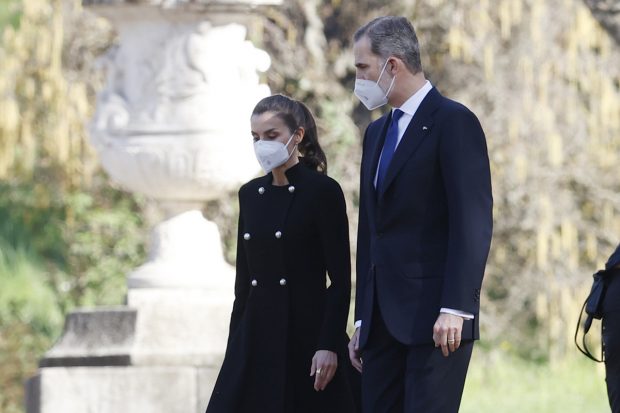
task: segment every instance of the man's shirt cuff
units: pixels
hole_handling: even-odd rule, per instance
[[[474,319],[474,314],[458,310],[451,309],[447,308],[441,308],[439,313],[445,313],[454,315],[459,316],[465,319],[470,320]]]

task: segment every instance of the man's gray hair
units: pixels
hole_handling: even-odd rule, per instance
[[[414,28],[406,17],[388,16],[375,18],[357,30],[354,35],[354,41],[356,42],[366,35],[369,39],[372,53],[380,57],[385,60],[391,56],[397,57],[403,61],[411,72],[415,74],[422,71],[420,53],[418,40]]]

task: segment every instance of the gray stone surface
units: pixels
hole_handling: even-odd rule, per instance
[[[97,367],[49,368],[41,369],[38,375],[31,379],[27,385],[27,413],[149,413],[155,412],[178,413],[195,413],[204,412],[206,405],[204,401],[198,399],[198,369],[191,367],[180,367]]]
[[[93,309],[80,309],[67,316],[63,335],[42,360],[38,374],[26,383],[26,413],[142,413],[204,412],[219,370],[225,349],[233,295],[231,286],[229,291],[197,289],[130,289],[127,296],[128,306]]]
[[[40,362],[40,367],[69,366],[100,366],[129,365],[131,353],[135,335],[137,314],[136,310],[126,307],[114,307],[116,308],[81,309],[74,311],[67,316],[63,334],[59,340]]]
[[[213,388],[219,372],[220,365],[212,367],[208,368],[199,368],[198,371],[198,389],[197,387],[199,405],[202,406],[202,410],[199,410],[199,413],[203,413],[205,410],[212,393]]]
[[[233,286],[227,292],[196,289],[192,290],[182,289],[130,289],[128,295],[128,305],[138,310],[135,341],[131,359],[133,365],[188,365],[204,367],[219,365],[226,346],[230,316],[233,298]]]
[[[162,365],[213,367],[218,366],[225,351],[233,295],[231,286],[227,292],[198,289],[129,289],[127,307],[92,309],[81,309],[70,313],[67,317],[63,334],[56,344],[47,352],[40,363],[40,367]]]

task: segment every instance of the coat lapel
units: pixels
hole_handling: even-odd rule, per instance
[[[433,122],[432,115],[439,105],[442,97],[434,87],[428,93],[415,113],[406,130],[400,143],[399,143],[386,173],[380,196],[382,196],[393,181],[398,173],[415,152],[424,139],[431,131]]]

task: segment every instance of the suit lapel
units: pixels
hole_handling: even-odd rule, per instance
[[[431,116],[438,107],[442,97],[434,87],[428,93],[415,113],[406,130],[401,141],[398,145],[386,173],[379,197],[383,196],[386,190],[394,180],[398,173],[415,152],[424,139],[431,131],[433,120]]]
[[[391,118],[391,114],[389,113],[378,120],[376,125],[373,129],[375,131],[368,131],[372,134],[368,137],[373,140],[369,144],[370,152],[369,161],[366,166],[365,172],[365,180],[364,184],[368,192],[373,195],[372,198],[376,198],[375,193],[374,180],[380,155],[381,153],[385,138],[387,127]]]

